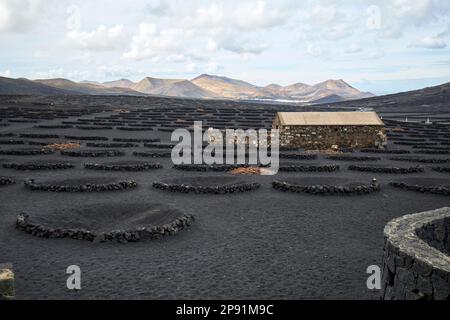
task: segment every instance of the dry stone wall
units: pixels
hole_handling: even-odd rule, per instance
[[[450,300],[450,240],[449,236],[450,230],[450,207],[409,215],[395,219],[388,223],[384,230],[385,242],[383,261],[383,285],[381,298],[388,300],[416,300],[421,299]]]
[[[287,146],[319,150],[328,149],[336,145],[340,147],[359,148],[376,148],[384,146],[386,141],[386,137],[382,126],[284,126],[280,128],[280,147]]]

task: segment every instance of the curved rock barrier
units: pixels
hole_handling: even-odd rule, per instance
[[[303,184],[292,183],[284,181],[272,181],[272,187],[277,190],[284,192],[304,193],[316,195],[362,195],[369,194],[375,192],[380,191],[381,188],[376,179],[373,179],[371,183],[366,185],[358,183],[350,183],[333,185],[329,184],[319,184],[307,183]],[[320,178],[315,178],[315,180],[320,181]]]
[[[208,165],[204,164],[200,165],[190,164],[183,164],[181,165],[174,165],[173,168],[177,170],[188,171],[206,172],[208,171],[225,172],[240,168],[247,168],[250,166],[246,165],[225,165],[227,164],[219,165]]]
[[[84,130],[111,130],[114,128],[110,126],[76,126],[77,129]]]
[[[400,149],[396,150],[376,149],[361,149],[360,152],[365,153],[369,153],[388,154],[408,154],[411,152],[408,150],[404,150]]]
[[[21,140],[0,140],[0,145],[24,145],[25,143],[25,141]]]
[[[450,159],[445,159],[431,158],[427,158],[409,157],[392,157],[388,160],[397,161],[411,162],[424,163],[450,163]]]
[[[50,170],[53,170],[70,169],[75,167],[74,164],[65,162],[49,162],[39,161],[39,162],[17,163],[8,163],[2,164],[3,168],[16,170],[23,171]]]
[[[340,166],[338,165],[280,165],[279,170],[279,171],[284,172],[335,172],[340,170]]]
[[[108,137],[98,136],[79,136],[67,135],[66,134],[65,139],[73,140],[90,141],[108,141],[109,139]]]
[[[44,148],[46,149],[16,149],[4,150],[0,150],[0,155],[4,155],[23,156],[42,155],[53,154],[54,152],[53,150]]]
[[[183,213],[177,210],[170,209],[158,204],[150,204],[152,205],[127,207],[123,205],[94,205],[67,212],[51,212],[45,216],[31,216],[25,213],[19,214],[16,223],[16,229],[37,237],[52,239],[59,239],[64,238],[89,241],[95,243],[114,242],[125,243],[159,239],[165,236],[172,236],[191,226],[195,219],[193,215]]]
[[[120,126],[122,127],[116,127],[117,130],[126,131],[153,131],[153,127],[126,127]]]
[[[283,153],[279,153],[279,158],[283,159],[287,159],[304,160],[315,160],[319,157],[318,156],[317,154],[293,154]]]
[[[0,138],[7,138],[14,137],[17,135],[13,133],[0,133]]]
[[[114,171],[142,171],[156,169],[160,169],[164,167],[159,163],[141,162],[117,162],[115,163],[104,163],[100,164],[94,163],[87,163],[83,165],[87,169],[97,170]]]
[[[159,158],[170,158],[171,156],[171,152],[164,151],[158,152],[154,151],[152,152],[133,152],[133,155],[136,156],[140,157]]]
[[[380,157],[364,156],[359,156],[339,155],[331,155],[333,156],[328,156],[325,158],[329,160],[340,161],[362,161],[360,162],[369,161],[378,161],[382,159]]]
[[[450,229],[450,207],[436,210],[409,215],[394,219],[387,224],[384,230],[385,243],[384,247],[383,264],[382,289],[381,298],[387,300],[416,300],[423,299],[450,300],[450,259],[449,255]]]
[[[423,178],[425,179],[415,179],[407,181],[394,182],[390,182],[391,186],[409,191],[413,191],[423,193],[429,193],[442,195],[446,195],[446,196],[450,195],[450,180],[433,179],[429,179]]]
[[[59,137],[59,135],[47,134],[20,134],[20,137],[24,138],[41,139],[58,139]]]
[[[144,138],[113,138],[113,141],[117,142],[121,142],[140,143],[155,143],[160,142],[160,139],[158,138],[152,138],[148,139]]]
[[[414,153],[418,154],[422,154],[439,155],[448,155],[450,154],[450,150],[416,150],[418,151],[414,151]]]
[[[109,157],[124,156],[125,152],[118,150],[61,150],[61,155],[63,155],[73,157]]]
[[[88,179],[84,179],[69,181],[54,182],[44,183],[36,183],[34,179],[24,181],[24,186],[28,189],[32,191],[60,192],[67,192],[71,193],[84,192],[96,192],[115,191],[119,191],[138,187],[136,182],[132,180],[120,181],[115,182],[111,181],[100,183],[94,181],[92,182]]]
[[[34,128],[47,129],[66,129],[73,128],[73,125],[35,125]]]
[[[348,170],[355,171],[365,172],[376,173],[397,174],[405,174],[422,173],[425,171],[423,167],[414,167],[404,168],[398,167],[394,167],[362,166],[352,165],[348,167]]]
[[[166,191],[184,193],[207,194],[228,194],[252,191],[260,188],[260,183],[249,183],[238,181],[234,178],[226,177],[197,177],[195,178],[163,182],[155,182],[151,185],[157,189]]]
[[[15,180],[11,178],[5,177],[0,177],[0,186],[5,186],[15,184]]]
[[[87,143],[86,145],[87,147],[100,148],[131,148],[138,147],[140,146],[134,143]]]
[[[432,167],[432,170],[437,172],[444,173],[450,173],[450,167]]]

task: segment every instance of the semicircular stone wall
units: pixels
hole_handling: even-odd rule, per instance
[[[384,229],[385,243],[383,260],[382,293],[382,299],[389,300],[417,300],[421,299],[436,300],[450,300],[450,207],[404,216],[390,221]]]

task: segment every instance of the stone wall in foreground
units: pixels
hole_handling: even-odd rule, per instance
[[[339,147],[356,148],[376,148],[384,146],[386,139],[384,132],[383,126],[282,126],[280,129],[280,147],[289,146],[308,149],[321,150],[328,149],[335,145]]]
[[[384,230],[385,244],[383,261],[382,292],[382,299],[389,300],[416,300],[420,299],[439,300],[450,300],[450,207],[436,210],[409,215],[395,219],[388,223]]]

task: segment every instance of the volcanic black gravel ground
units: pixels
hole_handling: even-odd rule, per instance
[[[378,299],[379,293],[366,288],[366,268],[372,264],[381,265],[383,246],[383,228],[389,220],[406,214],[450,206],[449,196],[410,192],[389,186],[389,182],[403,180],[400,174],[379,174],[350,171],[346,168],[356,162],[328,160],[323,154],[314,160],[285,160],[288,164],[340,165],[341,171],[322,173],[283,172],[275,176],[238,176],[240,181],[261,183],[261,188],[252,192],[220,195],[187,194],[164,192],[151,187],[153,182],[174,179],[231,175],[223,172],[197,172],[174,170],[170,158],[145,159],[163,164],[164,169],[138,172],[97,171],[95,175],[114,180],[136,180],[139,186],[134,189],[100,194],[33,192],[25,189],[22,182],[27,179],[39,181],[77,179],[93,176],[93,172],[83,168],[83,163],[92,162],[92,158],[76,158],[64,156],[58,152],[48,155],[17,156],[1,155],[1,163],[52,160],[69,161],[76,165],[73,169],[50,171],[17,171],[0,167],[0,176],[14,178],[17,184],[0,187],[0,263],[10,262],[14,265],[17,299],[274,299]],[[54,108],[43,105],[30,105],[31,97],[23,100],[29,109],[43,109],[53,120],[38,119],[34,122],[10,122],[6,120],[25,120],[31,112],[20,108],[21,104],[5,104],[8,110],[0,110],[0,115],[10,126],[0,128],[0,133],[60,135],[61,142],[74,141],[63,136],[100,136],[109,138],[108,144],[115,138],[161,139],[162,143],[169,143],[170,132],[163,129],[176,123],[177,118],[194,119],[222,117],[234,127],[256,117],[260,126],[269,127],[275,110],[285,107],[242,105],[235,103],[169,99],[141,107],[149,109],[135,114],[123,114],[110,108],[97,106],[94,111],[106,111],[89,115],[70,114],[71,104],[64,105],[64,111],[53,112]],[[158,240],[124,244],[110,243],[93,243],[68,239],[42,239],[15,230],[15,222],[19,213],[30,211],[44,215],[55,210],[97,204],[131,206],[142,202],[166,204],[184,213],[196,215],[196,221],[190,228],[174,236]],[[370,182],[375,176],[381,185],[381,192],[359,197],[323,196],[279,192],[271,187],[272,180],[298,179],[309,176],[308,182],[315,181],[311,177],[336,177],[351,182]],[[34,128],[35,125],[56,126],[81,119],[93,119],[81,122],[88,127],[102,118],[111,119],[112,130],[94,130],[70,128]],[[82,290],[75,292],[66,290],[66,268],[74,263],[82,269]],[[132,155],[133,151],[148,152],[155,150],[138,143],[140,147],[120,149],[127,155],[120,157],[96,158],[94,162],[140,161],[144,159]],[[441,184],[443,179],[450,179],[450,174],[431,170],[436,164],[421,163],[426,173],[408,174],[408,178],[430,178]],[[348,155],[381,157],[377,165],[389,167],[409,167],[412,163],[387,160],[396,155],[360,153],[356,151]],[[421,125],[410,129],[402,123],[388,122],[390,129],[400,127],[408,130],[393,133],[405,138],[430,129]],[[154,130],[140,131],[117,130],[117,126],[126,126],[133,121],[148,121],[147,126],[156,126]],[[444,127],[430,126],[438,130],[425,140],[446,139],[450,135]],[[408,114],[410,121],[423,121],[429,114]],[[396,114],[383,114],[385,119],[401,120],[405,118],[401,111]],[[445,159],[448,155],[414,154],[415,157]],[[413,150],[413,146],[389,144],[389,149]],[[443,122],[450,120],[450,110],[443,110],[439,119]],[[1,145],[0,150],[17,148],[11,145]],[[123,100],[117,109],[128,109]],[[358,161],[357,165],[369,165],[369,162]],[[79,140],[85,150],[87,141]],[[24,138],[39,142],[46,139]],[[83,105],[82,98],[75,106]],[[62,102],[57,98],[54,105]]]

